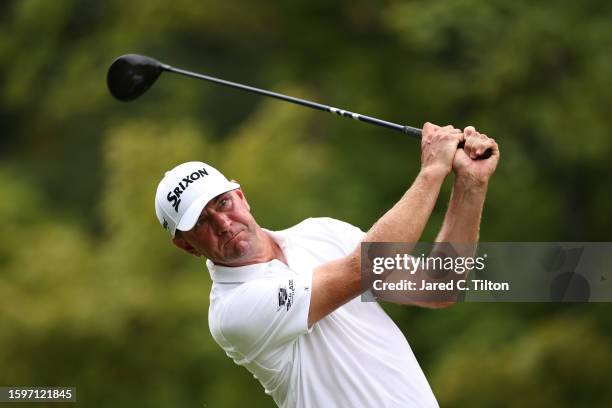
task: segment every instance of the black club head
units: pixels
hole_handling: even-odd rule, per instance
[[[137,98],[149,89],[163,71],[163,64],[152,58],[135,54],[128,54],[119,57],[112,63],[108,71],[107,79],[107,83],[109,90],[114,97],[121,101],[130,101]]]

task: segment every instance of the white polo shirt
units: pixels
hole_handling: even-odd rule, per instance
[[[213,338],[236,364],[245,366],[261,383],[279,407],[318,407],[325,408],[368,407],[438,407],[435,397],[407,341],[399,329],[376,302],[363,302],[357,297],[320,320],[309,330],[307,325],[313,269],[322,263],[343,257],[351,253],[364,237],[364,233],[354,226],[331,218],[310,218],[293,227],[279,232],[267,231],[279,245],[289,265],[277,260],[240,267],[225,267],[206,262],[213,281],[210,298],[209,325]]]

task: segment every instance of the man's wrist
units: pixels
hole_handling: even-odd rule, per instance
[[[442,166],[435,166],[431,165],[433,166],[428,166],[421,169],[419,173],[418,177],[429,183],[442,183],[448,174],[449,174],[450,170]]]
[[[477,179],[468,175],[464,175],[458,174],[455,179],[454,186],[456,189],[460,189],[467,192],[478,193],[486,193],[488,186],[488,179],[485,180]]]

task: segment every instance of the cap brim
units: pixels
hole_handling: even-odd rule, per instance
[[[240,188],[239,184],[232,182],[227,182],[218,190],[208,194],[204,194],[195,200],[183,215],[181,219],[176,226],[176,230],[185,231],[191,230],[195,225],[202,211],[209,201],[222,194]]]

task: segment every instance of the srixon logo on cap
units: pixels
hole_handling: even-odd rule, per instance
[[[190,174],[182,179],[180,183],[167,194],[167,200],[172,203],[172,205],[176,212],[178,212],[178,209],[181,202],[180,195],[187,189],[189,185],[202,177],[208,175],[208,172],[203,168],[199,170]]]

